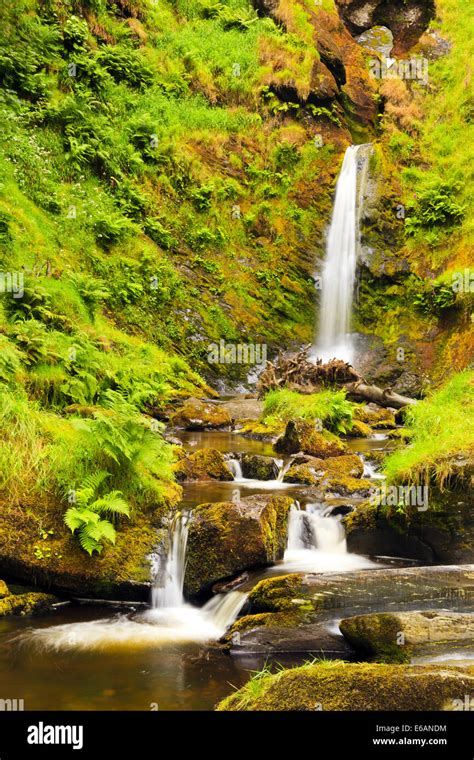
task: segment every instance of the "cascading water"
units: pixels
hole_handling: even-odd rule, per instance
[[[188,525],[189,515],[185,513],[177,513],[173,520],[170,533],[170,545],[164,565],[164,573],[160,573],[159,563],[152,563],[153,584],[152,589],[152,608],[163,608],[178,607],[183,604],[183,591],[184,583],[186,550],[188,534]]]
[[[346,152],[339,178],[337,182],[333,212],[327,239],[326,252],[321,281],[321,297],[318,333],[313,352],[314,357],[327,361],[338,358],[352,363],[354,351],[350,329],[359,237],[359,216],[357,198],[358,174],[358,158],[360,150],[363,146],[349,146]]]
[[[289,512],[288,535],[287,548],[282,565],[287,572],[306,572],[345,571],[373,567],[374,563],[358,555],[348,553],[344,529],[339,516],[326,515],[328,505],[312,504],[307,504],[306,509],[302,509],[296,503]]]

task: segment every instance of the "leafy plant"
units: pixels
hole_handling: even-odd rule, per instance
[[[74,505],[67,510],[64,516],[64,522],[74,535],[76,532],[81,546],[90,556],[95,551],[101,554],[104,540],[114,544],[116,540],[116,531],[114,525],[108,519],[104,519],[103,514],[114,518],[125,515],[129,518],[130,512],[128,504],[122,497],[122,492],[117,490],[111,491],[99,496],[100,489],[105,480],[111,475],[105,471],[98,471],[84,480],[82,487],[74,493]]]

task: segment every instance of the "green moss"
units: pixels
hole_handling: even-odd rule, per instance
[[[359,652],[363,652],[375,661],[383,662],[402,663],[411,661],[412,649],[402,640],[400,641],[400,623],[393,614],[381,613],[368,616],[357,616],[340,621],[340,627],[341,633]]]
[[[0,599],[2,599],[10,594],[9,590],[5,582],[1,580],[0,581]]]
[[[26,594],[16,595],[10,595],[0,600],[0,617],[12,615],[27,615],[42,612],[50,608],[53,603],[57,600],[53,595],[31,592]]]
[[[232,481],[234,477],[226,462],[222,453],[216,449],[204,448],[190,454],[181,451],[179,460],[176,465],[175,470],[176,476],[178,480],[205,480],[210,479],[222,481]]]
[[[305,611],[317,608],[317,602],[308,598],[307,593],[302,582],[302,576],[298,574],[291,574],[284,576],[261,580],[254,588],[249,596],[249,600],[252,605],[252,609],[256,612],[289,612],[294,613],[296,603],[301,610],[300,603],[301,599],[305,604],[304,607]]]
[[[256,675],[244,687],[218,704],[217,710],[264,710],[268,711],[317,710],[330,711],[389,710],[454,710],[457,703],[464,704],[464,695],[468,693],[474,672],[474,667],[421,666],[376,664],[355,664],[336,661],[323,661],[273,673],[266,671]]]

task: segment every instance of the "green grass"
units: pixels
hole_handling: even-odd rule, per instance
[[[321,420],[322,425],[333,432],[345,433],[351,429],[353,412],[355,405],[348,401],[344,391],[322,391],[318,393],[304,395],[287,389],[271,390],[265,397],[264,404],[263,419],[269,424],[276,420],[280,420],[286,422],[291,419],[300,418],[311,420]]]
[[[433,482],[442,487],[454,472],[454,458],[469,459],[474,455],[474,372],[466,371],[453,376],[442,388],[426,399],[409,408],[406,413],[408,429],[413,437],[410,445],[390,455],[385,461],[384,468],[389,482],[419,482],[426,483]]]

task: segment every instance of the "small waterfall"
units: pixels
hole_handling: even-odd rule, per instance
[[[174,517],[170,527],[170,541],[169,548],[164,565],[162,573],[159,568],[152,567],[153,580],[152,593],[152,609],[162,609],[180,607],[184,602],[183,595],[186,555],[186,550],[188,535],[189,514],[179,512]]]
[[[358,154],[362,146],[349,146],[346,152],[339,178],[337,182],[333,212],[327,239],[326,252],[322,273],[320,313],[318,333],[313,355],[327,361],[335,357],[352,363],[353,357],[353,348],[350,330],[359,238],[359,216],[357,198],[358,172]]]
[[[283,460],[275,460],[275,461],[279,468],[279,474],[278,472],[277,482],[278,482],[282,483],[285,475],[288,470],[291,466],[292,462],[292,458],[286,463],[285,464]]]
[[[234,481],[240,481],[244,480],[242,472],[241,462],[237,459],[230,459],[227,463],[229,468],[234,476]]]
[[[340,516],[326,515],[328,505],[310,504],[306,505],[306,509],[302,509],[296,503],[289,512],[288,535],[287,547],[283,562],[283,568],[288,572],[310,572],[345,571],[373,567],[374,563],[361,556],[349,553],[347,547],[345,533]]]
[[[247,600],[248,594],[235,590],[223,594],[219,594],[207,602],[203,609],[203,613],[207,615],[218,630],[224,633],[227,629],[236,619]]]

